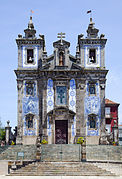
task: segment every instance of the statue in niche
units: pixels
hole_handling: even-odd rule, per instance
[[[63,52],[60,52],[59,55],[59,66],[64,66],[64,56]]]

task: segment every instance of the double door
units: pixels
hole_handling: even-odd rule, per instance
[[[55,123],[55,144],[68,144],[68,120],[56,120]]]

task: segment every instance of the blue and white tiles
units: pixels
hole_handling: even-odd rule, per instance
[[[53,84],[53,80],[52,79],[48,79],[47,90],[47,113],[52,110],[53,110],[54,106],[54,93]]]
[[[52,110],[53,110],[54,106],[54,93],[53,84],[53,80],[52,79],[48,79],[47,88],[47,113]],[[50,119],[48,115],[47,117],[47,133],[48,137],[51,137],[51,125],[49,119]]]
[[[84,103],[85,112],[84,116],[86,121],[86,128],[87,136],[97,136],[99,135],[99,131],[101,116],[101,108],[100,93],[99,84],[97,81],[95,84],[96,91],[96,95],[89,95],[89,84],[87,81],[86,86],[86,95]],[[89,123],[88,116],[91,114],[95,114],[96,116],[96,128],[94,129],[90,129],[89,127]]]
[[[37,123],[39,112],[39,101],[37,95],[37,82],[35,81],[33,81],[34,87],[34,91],[33,95],[26,95],[27,81],[22,82],[24,83],[23,86],[23,93],[22,106],[23,122],[23,131],[24,135],[33,136],[37,135]],[[33,114],[34,116],[33,123],[33,127],[34,125],[33,129],[28,129],[26,124],[26,120],[25,119],[27,114]]]
[[[75,79],[71,79],[70,81],[69,96],[69,109],[76,113],[76,88]],[[74,115],[74,118],[72,126],[72,137],[75,137],[76,133],[76,118]]]

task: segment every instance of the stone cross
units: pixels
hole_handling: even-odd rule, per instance
[[[62,43],[63,38],[65,38],[65,33],[61,33],[63,32],[59,33],[58,32],[58,36],[56,37],[61,39],[61,45]]]

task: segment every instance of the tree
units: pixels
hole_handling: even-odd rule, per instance
[[[1,140],[5,141],[5,129],[6,128],[2,127],[1,117],[0,120],[0,141],[3,141]]]

